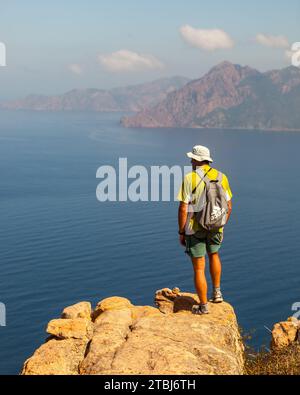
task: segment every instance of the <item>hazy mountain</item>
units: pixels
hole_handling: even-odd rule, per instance
[[[122,118],[122,124],[127,127],[187,127],[273,129],[300,129],[300,69],[293,67],[289,67],[282,70],[275,70],[263,73],[249,67],[244,67],[227,62],[223,62],[209,71],[204,77],[191,81],[179,90],[172,92],[159,104],[146,108],[134,116]]]
[[[131,111],[136,112],[153,105],[164,100],[169,93],[184,86],[190,80],[184,77],[177,77],[160,79],[152,82],[121,88],[116,88],[111,90],[93,89],[75,89],[61,95],[54,96],[34,95],[30,95],[23,99],[1,103],[0,107],[5,109],[16,110],[34,110],[39,111],[43,110],[52,111],[97,111],[101,112],[110,111]]]

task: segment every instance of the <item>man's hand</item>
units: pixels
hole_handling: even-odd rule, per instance
[[[181,202],[179,206],[178,213],[178,224],[180,232],[181,233],[183,233],[185,228],[185,225],[187,220],[188,212],[188,204]],[[186,245],[185,239],[185,235],[183,234],[184,235],[180,235],[179,240],[181,245],[185,247]]]
[[[186,246],[185,235],[180,235],[179,238],[180,244],[185,247]]]

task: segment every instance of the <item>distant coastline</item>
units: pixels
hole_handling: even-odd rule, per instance
[[[147,130],[156,129],[160,129],[164,130],[169,129],[193,129],[217,131],[231,131],[260,132],[258,131],[267,132],[300,132],[300,128],[286,129],[288,128],[262,128],[238,127],[205,127],[194,125],[196,126],[185,126],[187,127],[180,126],[164,127],[146,126],[135,128],[136,129],[149,129]],[[77,114],[83,113],[100,114],[106,114],[113,113],[117,114],[130,113],[127,111],[114,110],[106,111],[80,110],[48,110],[42,109],[38,110],[26,109],[8,109],[0,107],[0,111],[9,112],[39,113],[40,114],[45,113],[56,114]],[[122,123],[122,119],[120,118],[120,122],[121,126],[125,129],[130,129],[130,127],[125,127]],[[133,116],[136,113],[131,112]]]
[[[170,129],[197,129],[202,130],[223,131],[249,131],[249,132],[254,131],[273,132],[300,132],[300,128],[298,129],[292,129],[270,128],[260,128],[238,127],[210,127],[192,126],[184,127],[180,126],[164,127],[154,127],[147,126],[143,127],[136,128],[138,129],[163,129],[161,130]],[[129,129],[129,126],[125,128]]]
[[[291,66],[280,70],[274,70],[267,72],[261,72],[248,66],[243,66],[225,61],[212,68],[209,72],[199,79],[193,80],[178,76],[156,80],[148,83],[108,90],[98,89],[74,89],[64,94],[55,96],[35,95],[30,95],[23,99],[4,102],[0,102],[0,109],[7,110],[15,110],[71,112],[124,113],[120,121],[122,126],[132,128],[177,128],[243,130],[256,130],[296,132],[300,132],[300,68]]]

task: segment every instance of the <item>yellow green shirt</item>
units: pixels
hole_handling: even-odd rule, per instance
[[[193,201],[201,202],[201,197],[204,190],[205,184],[203,180],[200,184],[200,176],[196,171],[192,171],[185,176],[177,197],[178,200],[185,203],[191,203],[192,192],[197,185],[198,186],[194,195],[193,196]],[[187,235],[196,233],[200,229],[200,225],[195,220],[193,211],[189,211],[188,216],[185,228],[185,232]],[[227,176],[223,173],[222,183],[221,183],[226,193],[227,202],[231,200],[233,195],[231,191]],[[207,175],[208,178],[215,180],[218,174],[218,170],[212,168]],[[208,165],[202,165],[201,168],[203,173],[206,174],[211,167]],[[223,232],[223,228],[220,228],[219,232]]]

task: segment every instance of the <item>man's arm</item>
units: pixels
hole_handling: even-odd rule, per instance
[[[228,202],[228,211],[226,223],[227,224],[229,220],[230,216],[232,212],[232,200],[231,200],[229,201]]]
[[[180,202],[179,208],[178,211],[178,221],[179,231],[180,233],[184,233],[186,221],[187,221],[188,211],[188,204],[183,202]],[[183,234],[181,235],[180,236],[180,242],[184,247],[185,245],[185,235]]]

